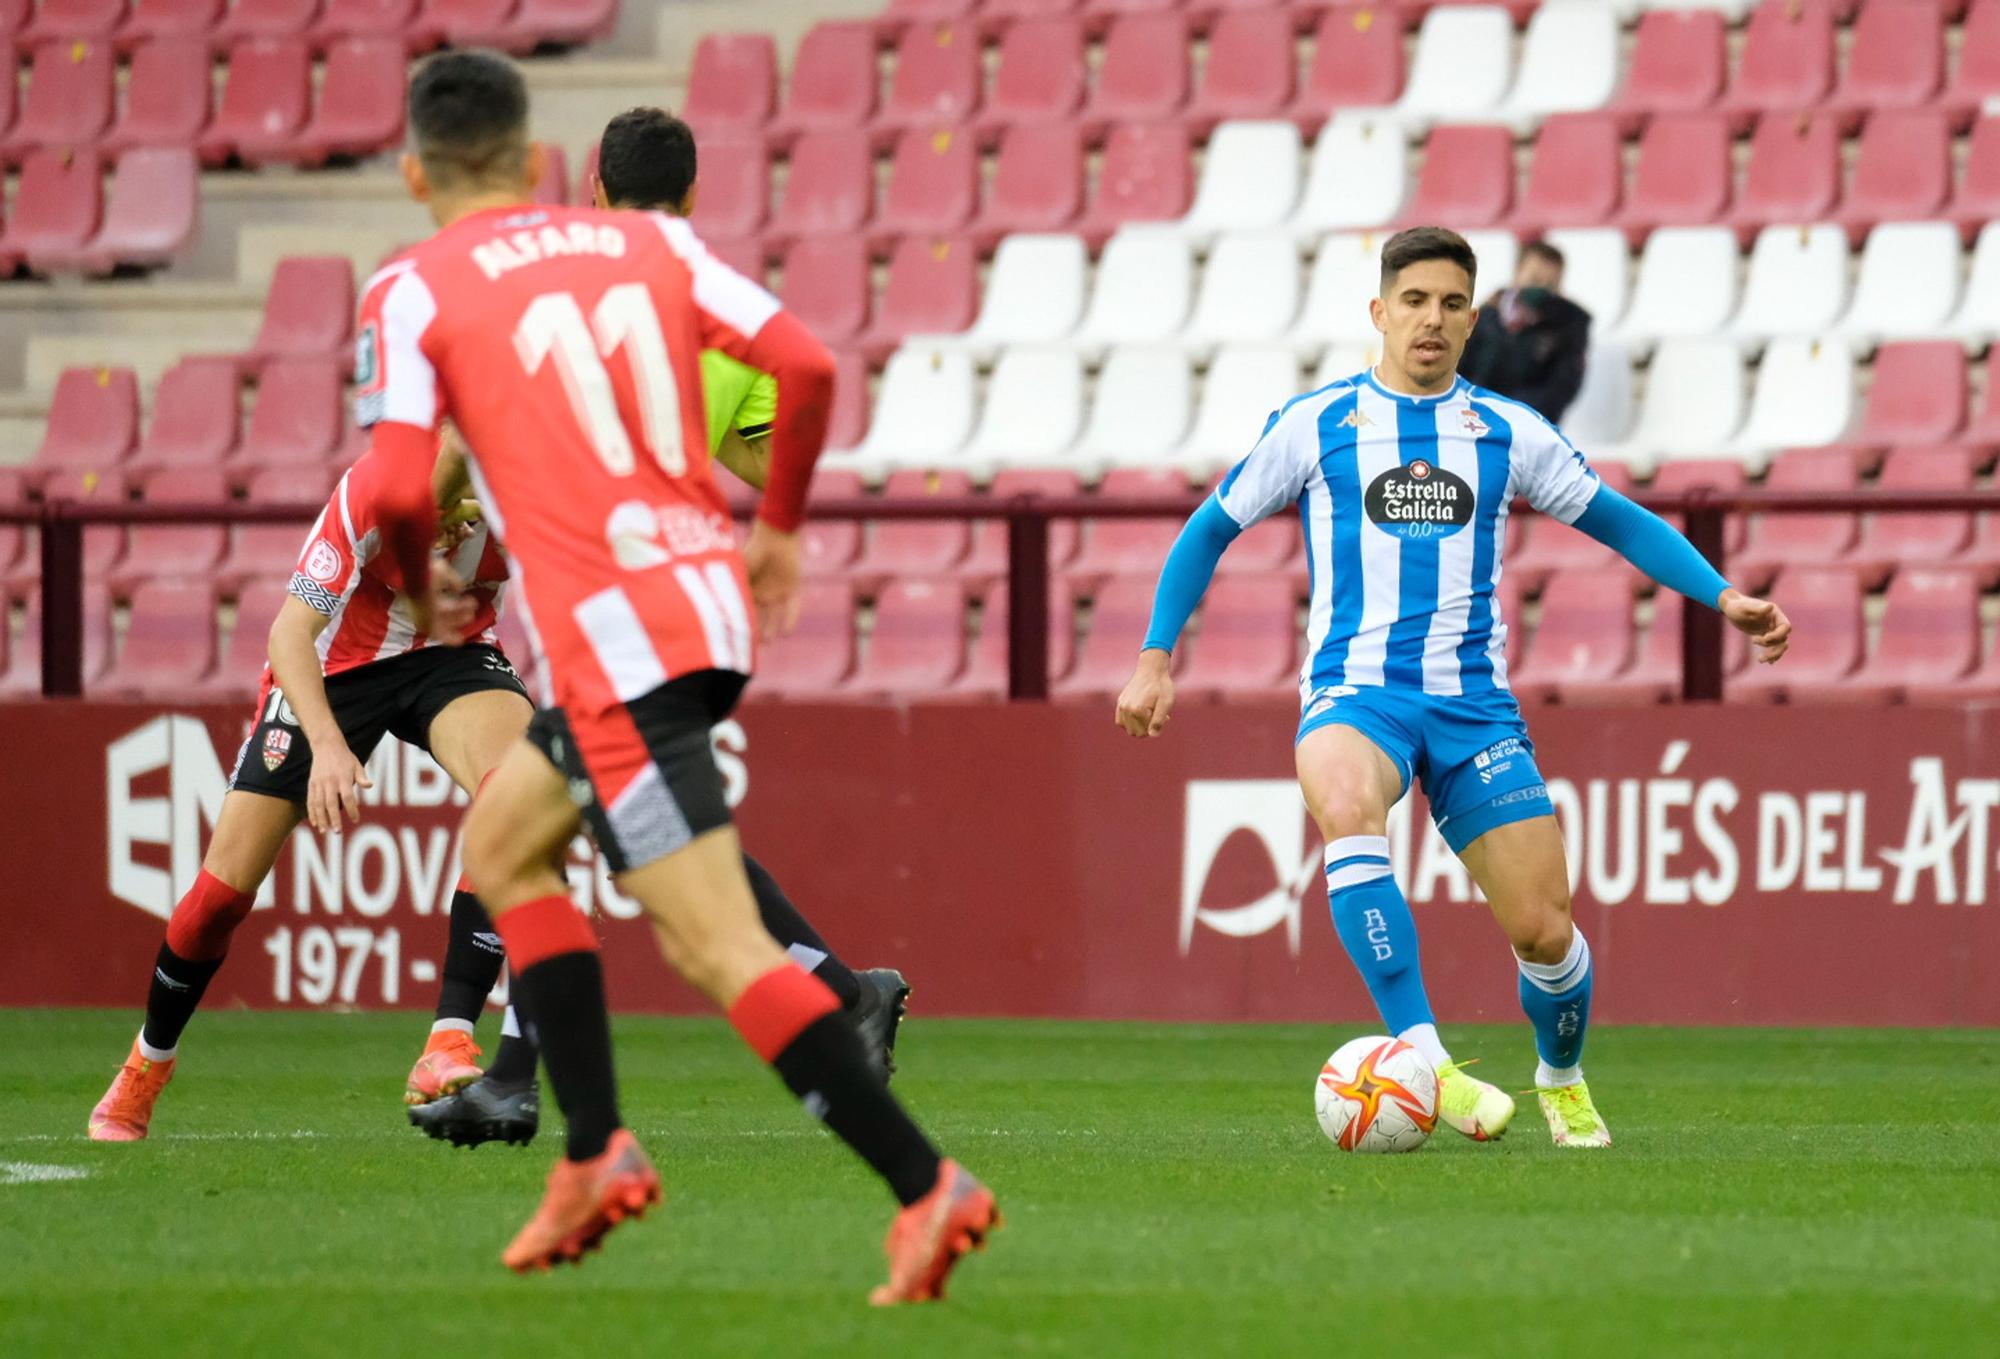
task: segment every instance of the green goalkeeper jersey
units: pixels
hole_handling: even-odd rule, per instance
[[[720,351],[707,348],[700,353],[701,373],[707,420],[708,448],[713,456],[732,429],[751,442],[768,435],[774,418],[777,393],[775,381],[770,375],[749,366]]]

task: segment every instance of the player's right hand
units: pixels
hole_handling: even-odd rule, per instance
[[[1174,686],[1169,671],[1170,656],[1165,651],[1149,650],[1143,652],[1134,674],[1119,696],[1116,712],[1116,723],[1129,734],[1140,738],[1156,737],[1165,729],[1174,701]]]
[[[343,825],[343,813],[358,825],[360,818],[359,789],[374,787],[364,766],[341,740],[329,749],[314,748],[307,800],[307,819],[314,830],[323,832],[339,830]]]
[[[800,606],[799,594],[801,574],[800,548],[797,535],[782,532],[760,519],[754,522],[744,552],[746,570],[759,620],[761,639],[768,641],[789,633],[796,624]]]

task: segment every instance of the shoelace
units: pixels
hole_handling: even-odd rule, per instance
[[[1601,1125],[1582,1083],[1545,1090],[1541,1088],[1520,1093],[1551,1097],[1557,1104],[1559,1113],[1573,1132],[1592,1133]]]
[[[1448,1061],[1438,1068],[1440,1105],[1447,1103],[1447,1080],[1451,1075],[1464,1074],[1466,1068],[1477,1064],[1481,1060],[1475,1057],[1461,1061]],[[1480,1092],[1476,1083],[1471,1083],[1457,1088],[1459,1092],[1448,1101],[1455,1112],[1461,1106],[1468,1109],[1476,1105]]]

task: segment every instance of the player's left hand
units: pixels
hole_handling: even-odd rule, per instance
[[[801,574],[800,549],[797,535],[782,532],[760,519],[753,523],[744,551],[746,569],[759,619],[761,639],[768,641],[789,633],[796,624],[800,607],[799,590]]]
[[[463,499],[440,513],[437,549],[449,556],[473,536],[482,517],[482,508],[477,500]]]
[[[1787,649],[1792,626],[1781,608],[1774,602],[1755,598],[1732,588],[1725,590],[1718,601],[1719,609],[1730,624],[1749,636],[1758,650],[1758,662],[1766,664],[1776,663]]]

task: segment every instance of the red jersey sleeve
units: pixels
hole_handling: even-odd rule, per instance
[[[345,510],[348,478],[344,476],[333,496],[316,521],[305,542],[287,591],[320,613],[330,616],[337,614],[358,583],[363,564],[355,550],[356,536]]]
[[[435,296],[412,260],[402,260],[381,271],[366,285],[361,306],[357,358],[355,411],[357,424],[372,431],[368,474],[375,484],[371,499],[383,541],[385,580],[409,594],[420,594],[428,588],[428,550],[435,534],[437,513],[430,486],[442,413],[437,373],[426,343],[438,310]]]

